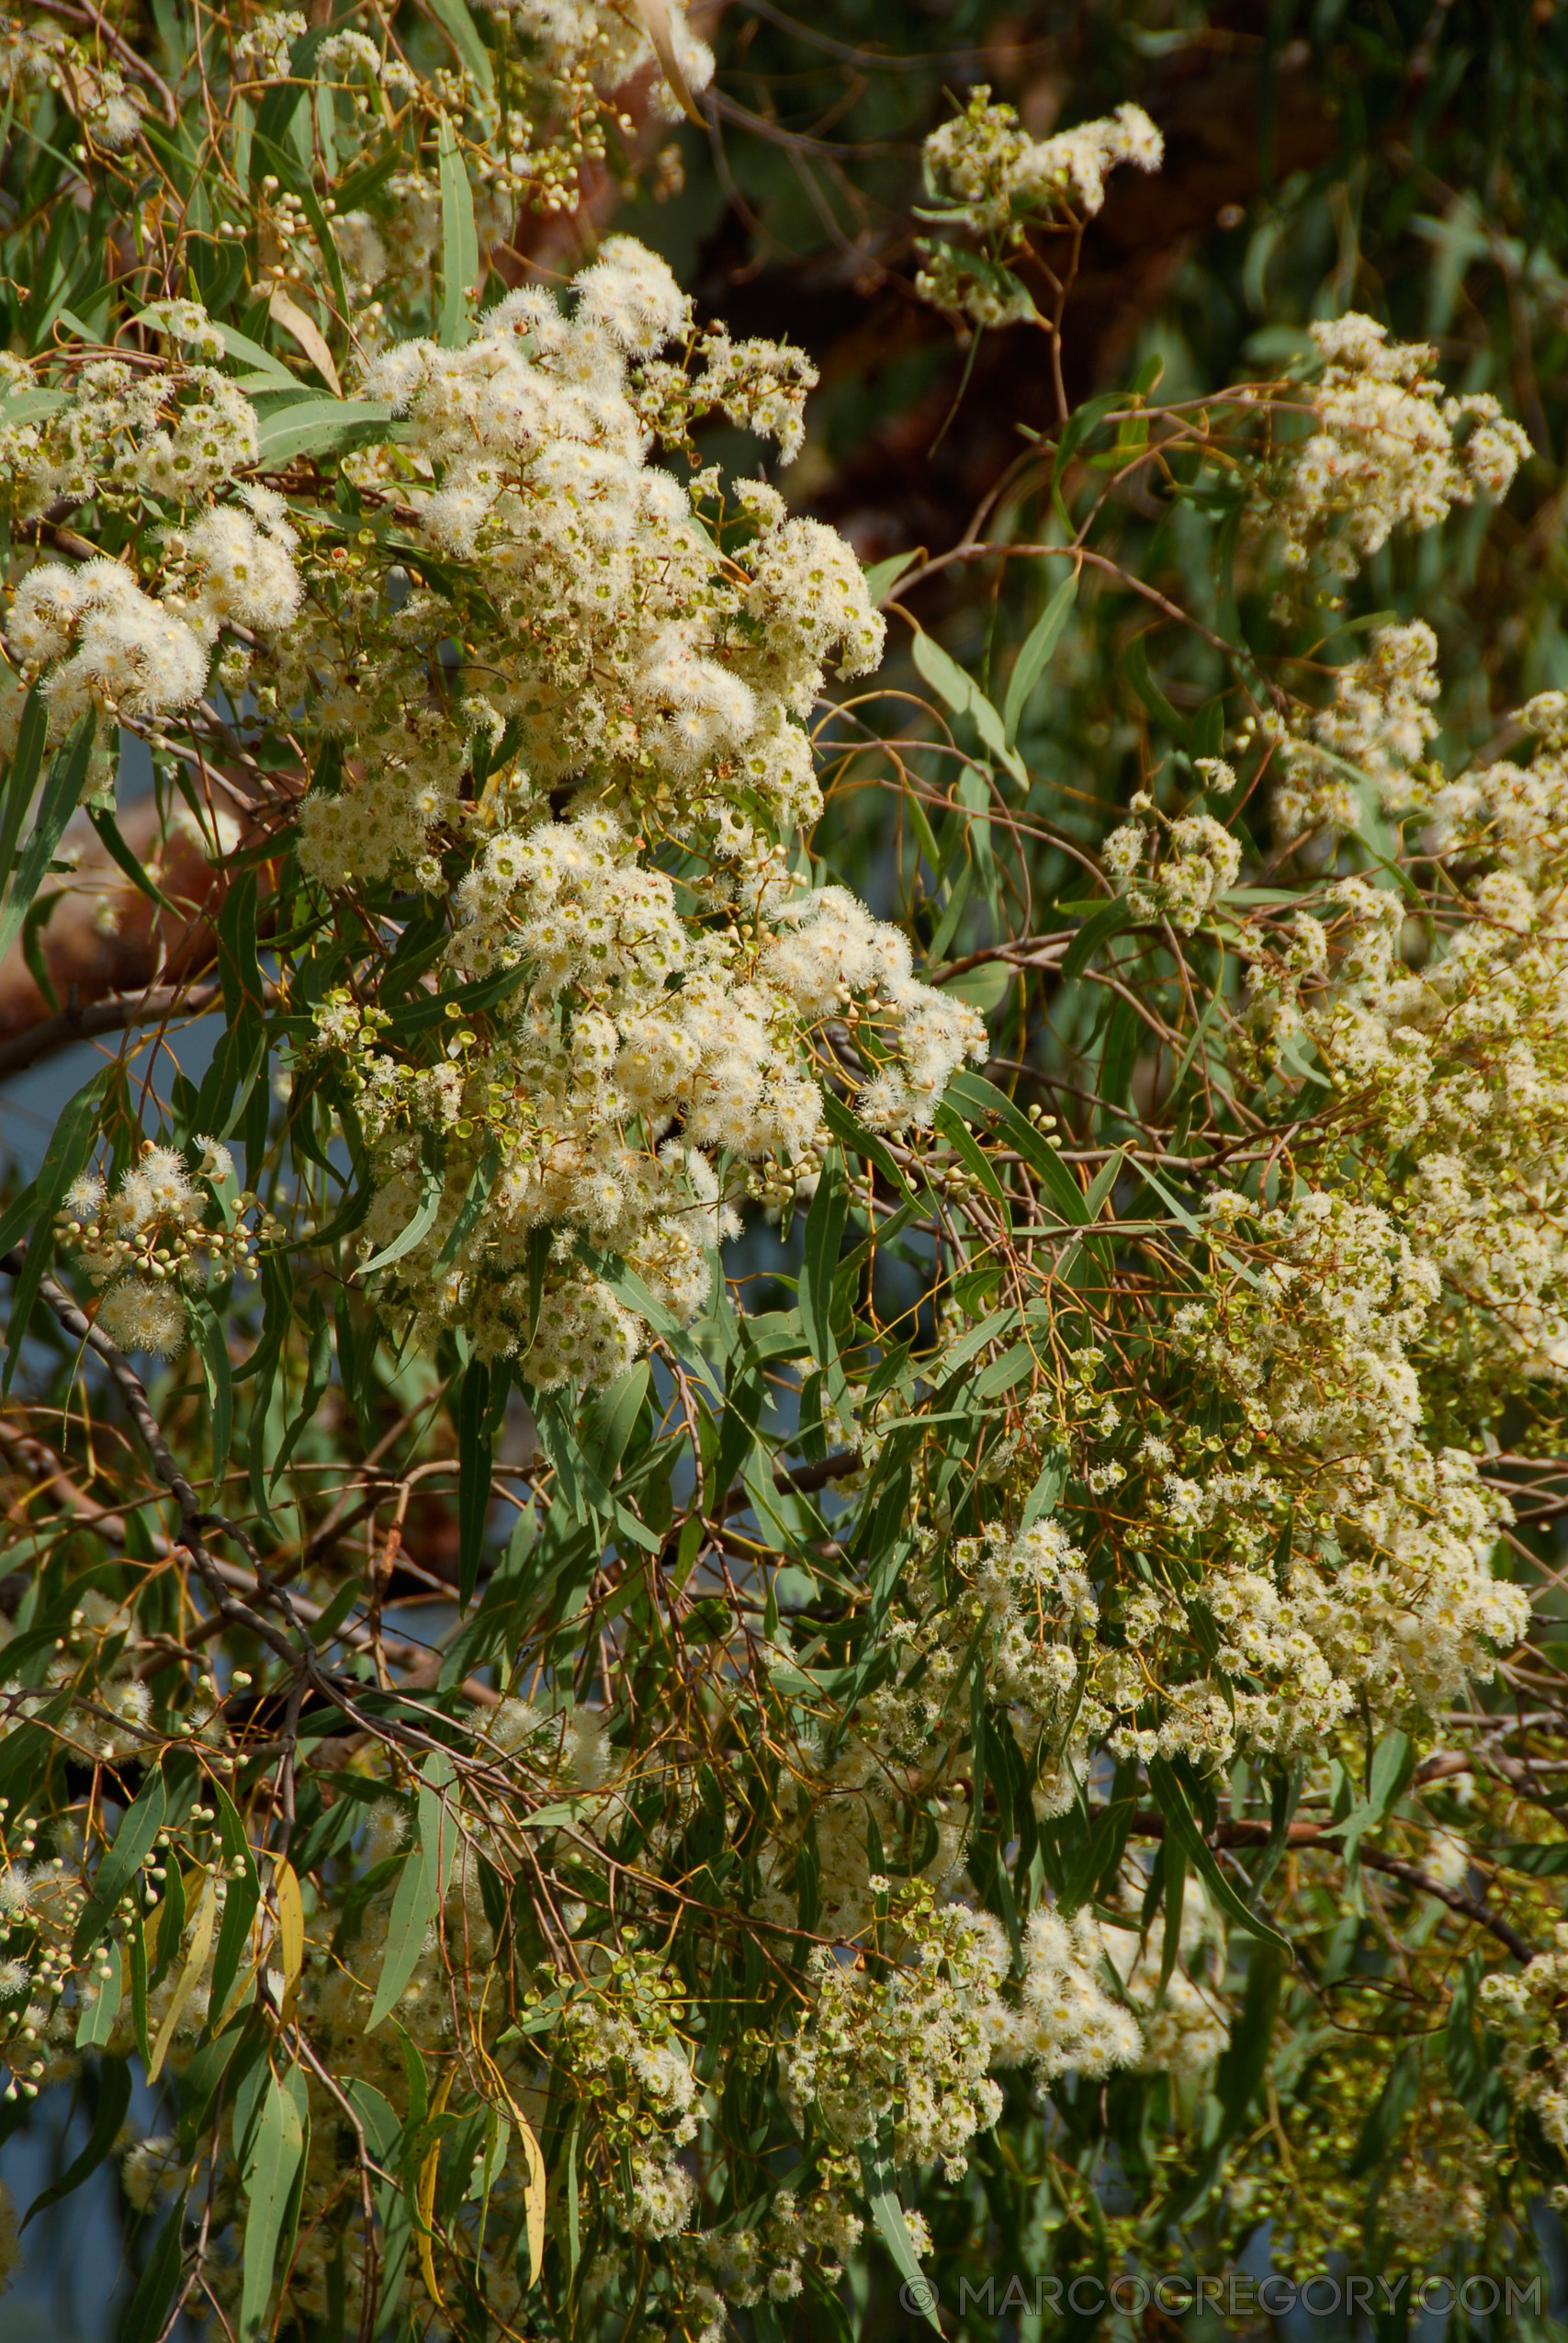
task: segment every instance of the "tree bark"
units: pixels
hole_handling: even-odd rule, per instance
[[[212,964],[215,949],[213,924],[230,883],[197,840],[195,821],[170,821],[162,844],[158,805],[151,795],[128,810],[119,825],[127,843],[175,909],[166,911],[141,891],[115,863],[84,816],[72,822],[65,843],[82,848],[75,871],[45,885],[59,897],[38,933],[38,951],[56,999],[49,1000],[17,944],[0,963],[0,1071],[11,1071],[83,1036],[89,1024],[76,1024],[74,1013],[115,999],[125,1004],[154,989],[173,1008],[175,993]],[[98,1030],[138,1021],[124,1014]]]

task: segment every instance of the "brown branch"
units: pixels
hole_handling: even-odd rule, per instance
[[[1488,1930],[1522,1963],[1529,1964],[1536,1950],[1520,1933],[1480,1899],[1441,1884],[1406,1860],[1362,1847],[1358,1857],[1363,1865],[1393,1876],[1446,1905],[1450,1909]],[[1215,1849],[1268,1843],[1272,1827],[1260,1820],[1239,1819],[1221,1822],[1208,1841]],[[1337,1841],[1326,1835],[1329,1826],[1293,1822],[1287,1826],[1286,1843],[1294,1849],[1319,1846],[1336,1852]],[[1132,1817],[1129,1836],[1164,1839],[1167,1817],[1156,1809],[1139,1809]],[[1089,1808],[1091,1818],[1100,1810]]]
[[[34,1495],[53,1494],[82,1528],[90,1529],[110,1545],[124,1545],[128,1529],[123,1513],[99,1507],[76,1483],[62,1458],[43,1441],[0,1418],[0,1445],[14,1464],[32,1476]],[[381,1648],[396,1665],[408,1670],[407,1688],[423,1690],[438,1671],[445,1655],[439,1650],[394,1636],[382,1637]],[[212,1568],[234,1592],[254,1598],[261,1592],[254,1573],[214,1556]],[[369,1631],[348,1619],[338,1628],[336,1639],[346,1647],[367,1651],[373,1647]],[[294,1613],[309,1626],[323,1617],[326,1607],[296,1591],[290,1598]],[[462,1693],[479,1706],[494,1706],[500,1698],[491,1689],[471,1676],[461,1685]],[[175,1543],[152,1530],[148,1538],[155,1556],[165,1557],[176,1551]],[[219,1613],[195,1632],[201,1639],[225,1624]],[[280,1570],[274,1582],[288,1575]]]
[[[74,1002],[57,1014],[0,1041],[0,1079],[22,1070],[56,1051],[77,1042],[177,1016],[198,1016],[221,1002],[221,989],[216,984],[153,986],[137,996],[113,996],[83,1008]]]
[[[116,1344],[93,1322],[51,1275],[39,1279],[38,1293],[67,1332],[103,1360],[145,1448],[156,1476],[176,1505],[180,1517],[179,1545],[189,1555],[211,1601],[227,1622],[250,1632],[364,1733],[433,1751],[443,1746],[428,1734],[384,1716],[372,1724],[356,1704],[366,1687],[322,1666],[288,1590],[270,1581],[249,1537],[234,1524],[204,1510],[167,1443],[140,1377]],[[212,1552],[205,1534],[209,1528],[217,1528],[241,1544],[254,1566],[255,1596],[274,1605],[298,1635],[297,1642],[231,1590],[233,1566],[222,1563]],[[0,1270],[16,1276],[24,1263],[21,1252],[0,1255]]]

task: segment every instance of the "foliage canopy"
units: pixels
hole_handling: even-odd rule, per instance
[[[1263,2237],[1279,2271],[1375,2271],[1403,2334],[1414,2273],[1519,2281],[1568,2203],[1568,1964],[1557,1818],[1568,1745],[1555,1530],[1568,1502],[1568,652],[1561,637],[1563,35],[1551,11],[1507,8],[953,11],[848,6],[829,34],[761,2],[691,22],[666,2],[108,14],[62,0],[2,36],[0,1073],[96,1037],[39,1161],[3,1190],[7,1630],[0,1648],[0,2130],[73,2095],[82,2149],[36,2210],[50,2216],[112,2157],[135,2280],[120,2334],[321,2337],[994,2332],[976,2289],[1001,2271],[1066,2335],[1072,2282],[1216,2274]]]

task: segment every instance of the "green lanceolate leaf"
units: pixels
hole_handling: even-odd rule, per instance
[[[1077,596],[1079,576],[1076,570],[1054,590],[1042,615],[1021,646],[1010,675],[1003,710],[1003,732],[1010,748],[1016,740],[1022,714],[1068,620]]]
[[[155,2343],[164,2334],[180,2283],[185,2200],[183,2192],[166,2215],[119,2326],[117,2343]]]
[[[442,220],[442,300],[439,337],[444,347],[458,347],[468,337],[469,299],[478,287],[479,250],[472,194],[466,163],[448,118],[443,114],[439,130],[438,169]]]
[[[162,1769],[152,1771],[135,1801],[123,1817],[113,1841],[98,1864],[91,1893],[78,1920],[73,1940],[73,1958],[79,1964],[102,1937],[121,1896],[131,1887],[165,1817],[166,1792]]]
[[[112,811],[104,806],[89,803],[86,809],[88,818],[100,841],[116,865],[136,889],[160,910],[175,917],[180,917],[177,907],[153,881],[141,861],[135,855],[118,827]]]
[[[57,2180],[41,2191],[31,2202],[21,2225],[24,2230],[36,2215],[73,2193],[102,2165],[117,2140],[130,2103],[131,2080],[129,2064],[124,2058],[102,2059],[96,2070],[96,2103],[89,2137],[82,2149]],[[78,2047],[84,2046],[79,2028]]]
[[[66,1103],[52,1131],[38,1176],[0,1226],[6,1251],[25,1227],[30,1226],[26,1253],[12,1287],[6,1386],[9,1387],[38,1290],[54,1258],[54,1217],[71,1185],[87,1167],[98,1132],[112,1070],[103,1069]]]
[[[910,2292],[910,2310],[921,2316],[940,2335],[942,2330],[935,2308],[937,2297],[925,2278],[897,2196],[892,2172],[886,2163],[869,2153],[863,2156],[863,2178],[867,2203],[878,2232],[904,2284]]]
[[[1098,908],[1085,919],[1062,961],[1061,968],[1064,979],[1078,976],[1105,942],[1136,922],[1136,911],[1129,899],[1122,897]]]
[[[76,2049],[101,2048],[108,2043],[118,2011],[122,1990],[120,1965],[118,1956],[111,1952],[108,1969],[98,1980],[96,1990],[84,2002],[78,2020],[74,2038]]]
[[[1179,741],[1185,742],[1190,738],[1190,728],[1186,719],[1180,716],[1151,676],[1148,666],[1146,636],[1140,634],[1133,639],[1123,656],[1123,670],[1135,693],[1156,722]]]
[[[0,798],[0,890],[10,878],[17,843],[38,782],[47,741],[49,707],[36,684],[28,691],[20,721],[17,745],[5,777],[4,793]],[[7,401],[5,413],[7,424],[13,419],[14,402]]]
[[[361,1266],[361,1276],[371,1276],[406,1255],[423,1240],[435,1222],[440,1207],[443,1191],[443,1171],[434,1141],[427,1139],[421,1152],[422,1197],[412,1217],[398,1236]]]
[[[1043,1136],[1004,1093],[981,1076],[963,1070],[950,1079],[944,1096],[956,1111],[976,1120],[993,1118],[1002,1138],[1022,1156],[1042,1183],[1048,1204],[1065,1219],[1080,1227],[1088,1224],[1089,1215],[1082,1190]]]
[[[925,679],[955,713],[972,719],[985,745],[1023,787],[1027,786],[1028,774],[1013,748],[1001,716],[977,685],[935,639],[918,631],[913,640],[912,653],[917,667]]]
[[[239,2326],[240,2343],[251,2343],[263,2331],[267,2306],[279,2272],[276,2264],[291,2193],[303,2154],[303,2129],[293,2094],[275,2075],[267,2074],[259,2114],[252,2126],[243,2176],[248,2214],[244,2225]]]
[[[1057,441],[1052,482],[1052,495],[1059,518],[1071,535],[1072,526],[1063,492],[1067,470],[1077,450],[1113,410],[1127,403],[1124,392],[1113,391],[1096,395],[1078,407],[1069,418]]]
[[[491,1443],[489,1432],[491,1396],[491,1369],[482,1362],[471,1360],[464,1374],[457,1409],[459,1443],[459,1545],[458,1598],[460,1607],[466,1611],[474,1590],[491,1494]]]
[[[437,1259],[437,1267],[443,1267],[457,1255],[479,1222],[492,1194],[500,1172],[501,1158],[499,1149],[493,1145],[487,1148],[473,1172],[462,1203]]]
[[[865,582],[868,597],[874,608],[886,598],[892,588],[909,568],[922,558],[921,549],[891,556],[870,566],[865,572]]]
[[[807,1214],[805,1237],[805,1256],[799,1286],[801,1324],[813,1356],[823,1370],[836,1406],[842,1415],[850,1404],[832,1322],[835,1281],[847,1207],[842,1156],[838,1149],[829,1149]]]
[[[258,428],[259,463],[262,470],[281,470],[299,455],[325,456],[382,434],[392,420],[392,411],[387,402],[362,399],[337,399],[313,396],[292,402],[262,421]]]
[[[393,1897],[381,1970],[367,2030],[373,2032],[389,2016],[411,1979],[423,1950],[426,1932],[438,1909],[457,1849],[456,1823],[445,1816],[439,1790],[449,1772],[448,1761],[439,1752],[427,1760],[418,1800],[416,1843],[403,1862]]]
[[[1287,1939],[1247,1907],[1222,1871],[1193,1815],[1180,1783],[1168,1760],[1154,1757],[1147,1765],[1150,1786],[1166,1821],[1168,1833],[1202,1879],[1207,1889],[1233,1924],[1277,1949],[1293,1964],[1294,1953]]]
[[[11,947],[43,882],[71,818],[79,804],[87,777],[95,729],[94,717],[85,716],[52,758],[32,831],[22,848],[0,910],[0,959]],[[12,786],[20,769],[23,743],[19,741]]]
[[[220,1485],[227,1468],[232,1436],[232,1382],[226,1326],[204,1296],[188,1296],[186,1303],[197,1337],[197,1352],[201,1364],[211,1415],[211,1479],[214,1487]]]
[[[208,2024],[209,2032],[221,2026],[250,1939],[251,1927],[260,1902],[260,1883],[244,1826],[227,1792],[214,1785],[212,1794],[218,1812],[224,1855],[231,1875],[214,1956],[209,1992]]]
[[[430,0],[433,13],[451,39],[460,59],[482,94],[488,98],[493,93],[494,78],[490,55],[465,0]]]
[[[581,1436],[582,1453],[606,1488],[612,1485],[627,1449],[649,1388],[650,1373],[647,1360],[637,1362],[596,1398],[582,1422]]]

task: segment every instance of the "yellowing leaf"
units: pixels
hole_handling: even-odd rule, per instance
[[[296,341],[336,397],[341,398],[343,393],[335,364],[326,341],[312,320],[281,288],[276,288],[270,296],[269,308],[272,318]]]
[[[434,2269],[432,2247],[432,2223],[439,2162],[440,2144],[439,2137],[431,2146],[422,2165],[417,2191],[417,2251],[426,2289],[432,2300],[439,2306],[445,2308]],[[448,2067],[430,2103],[432,2114],[443,2111],[451,2086],[455,2070]]]
[[[528,2171],[525,2185],[525,2205],[531,2282],[536,2282],[540,2275],[544,2253],[547,2197],[546,2168],[541,2147],[531,2126],[513,2102],[513,2113],[527,2160]]]
[[[286,1984],[284,2005],[286,2012],[297,1988],[303,1964],[305,1939],[302,1896],[298,1876],[286,1859],[278,1863],[276,1885],[278,1941]]]
[[[706,119],[695,103],[675,51],[669,0],[632,0],[634,12],[648,33],[665,78],[687,116],[705,131],[708,127]]]
[[[206,1968],[210,1953],[217,1915],[216,1880],[209,1876],[198,1905],[190,1948],[153,2046],[152,2055],[147,2077],[149,2082],[157,2079],[181,2016]]]
[[[488,2071],[505,2100],[521,2140],[527,2167],[525,2195],[531,2281],[536,2281],[542,2267],[547,2189],[545,2162],[537,2137],[494,2060],[485,2052],[484,2058]]]

